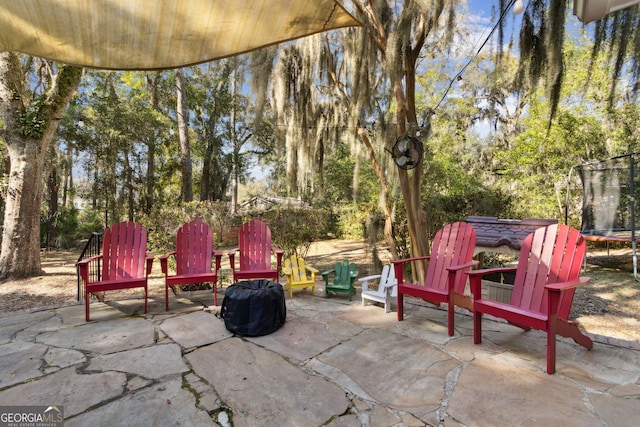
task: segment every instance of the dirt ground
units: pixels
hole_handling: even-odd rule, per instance
[[[629,249],[606,250],[596,249],[588,251],[586,276],[592,277],[590,284],[579,289],[574,300],[571,318],[577,320],[587,332],[623,340],[640,342],[640,283],[634,279],[633,260]],[[42,253],[42,267],[45,273],[41,276],[22,280],[0,282],[0,317],[13,312],[58,307],[77,303],[77,289],[78,285],[75,265],[80,251],[48,251]],[[379,246],[374,248],[360,241],[338,240],[329,240],[313,243],[306,257],[306,262],[322,271],[347,258],[357,263],[360,277],[376,273],[380,268],[372,262],[374,251],[384,263],[390,258],[389,252]],[[157,260],[149,282],[149,297],[164,298],[164,280]],[[107,292],[107,300],[113,300],[141,295],[141,290],[134,290]],[[222,250],[223,286],[230,284],[227,273],[229,268],[226,248]]]

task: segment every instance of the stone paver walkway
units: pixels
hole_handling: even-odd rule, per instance
[[[287,300],[287,323],[279,330],[265,337],[238,337],[227,331],[216,307],[204,307],[210,300],[209,292],[172,300],[169,313],[164,312],[164,300],[151,300],[149,314],[140,314],[142,300],[92,304],[92,321],[86,324],[82,305],[0,318],[0,405],[63,405],[66,426],[364,426],[608,426],[612,427],[637,426],[640,415],[640,351],[596,342],[591,352],[568,340],[559,339],[556,375],[545,374],[545,335],[535,331],[526,332],[506,324],[485,320],[483,344],[472,344],[470,316],[456,315],[456,336],[446,336],[446,311],[407,303],[405,321],[397,322],[395,312],[387,313],[378,305],[361,306],[359,298],[349,303],[344,296],[325,298],[320,287],[314,296],[304,289]]]

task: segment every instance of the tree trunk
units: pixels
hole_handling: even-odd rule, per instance
[[[0,254],[0,279],[28,277],[42,274],[40,259],[40,209],[42,189],[43,158],[42,141],[29,138],[22,140],[7,137],[6,141],[11,164],[8,183],[8,188],[5,209],[2,248]]]
[[[231,195],[231,213],[234,214],[238,211],[238,191],[239,177],[240,151],[242,147],[236,131],[236,113],[237,113],[235,101],[237,94],[236,80],[237,76],[235,71],[230,75],[231,81],[231,88],[232,98],[234,101],[230,114],[230,129],[229,129],[232,146],[232,157],[230,189]]]
[[[71,203],[71,206],[73,206],[73,194],[69,194],[73,192],[73,165],[72,148],[70,144],[67,144],[66,152],[64,156],[64,166],[62,181],[63,185],[62,192],[62,207],[68,207],[67,203],[70,199]]]
[[[154,196],[156,188],[155,175],[155,148],[157,136],[157,132],[148,141],[147,171],[146,186],[145,207],[144,209],[146,214],[150,214],[155,200]],[[159,72],[155,72],[152,78],[151,74],[147,74],[147,83],[151,94],[152,108],[157,111],[160,111],[159,104],[159,91],[158,87],[161,76]]]
[[[193,187],[192,170],[190,150],[190,145],[188,131],[188,111],[186,97],[185,79],[182,70],[176,70],[177,109],[177,116],[181,156],[182,176],[182,200],[185,202],[191,202],[193,199]]]
[[[393,220],[389,197],[389,187],[387,179],[380,164],[377,160],[373,146],[368,136],[366,128],[358,125],[358,136],[364,144],[367,149],[372,164],[380,182],[381,189],[379,205],[385,217],[384,234],[385,241],[391,251],[392,259],[398,259],[398,254],[396,241],[393,232]]]
[[[10,166],[0,256],[0,280],[11,278],[22,278],[41,274],[40,249],[40,208],[42,197],[42,190],[44,158],[49,143],[52,139],[59,123],[55,118],[64,112],[82,77],[82,68],[61,66],[57,74],[53,74],[52,68],[45,61],[42,66],[52,73],[49,87],[42,101],[29,107],[24,86],[27,79],[21,70],[19,57],[16,53],[0,53],[0,120],[5,125],[0,134],[6,144],[10,161]],[[30,122],[24,122],[27,117],[33,118]]]
[[[47,206],[46,227],[47,234],[45,243],[46,247],[50,247],[52,241],[56,238],[57,230],[54,229],[55,219],[59,210],[59,179],[57,167],[58,166],[54,154],[54,158],[50,167],[46,183],[46,202]],[[50,147],[54,147],[54,145],[50,145]]]
[[[398,168],[401,191],[404,199],[407,216],[408,231],[411,243],[410,248],[412,257],[423,256],[430,253],[427,229],[421,200],[423,168],[423,163],[421,162],[412,170],[411,177],[407,170]],[[405,71],[404,77],[406,82],[407,92],[406,97],[401,81],[395,81],[394,86],[394,92],[397,103],[397,133],[399,137],[406,133],[406,122],[417,122],[415,107],[415,93],[411,92],[415,87],[415,73],[412,66],[409,71]],[[425,272],[423,263],[413,263],[414,280],[423,281]]]
[[[214,179],[221,174],[215,173],[216,159],[216,155],[215,151],[216,145],[216,129],[218,114],[216,106],[218,100],[214,100],[214,106],[213,110],[205,124],[204,132],[206,144],[205,152],[203,160],[203,165],[201,181],[201,187],[200,200],[216,200],[221,197],[216,197],[215,190]]]
[[[133,175],[129,157],[130,157],[128,149],[124,153],[124,163],[125,181],[123,191],[126,198],[127,204],[127,217],[129,221],[135,221],[135,203],[133,183]]]

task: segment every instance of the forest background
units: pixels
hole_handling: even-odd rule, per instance
[[[304,255],[311,242],[326,238],[385,239],[394,258],[425,251],[421,245],[442,225],[474,214],[511,218],[554,218],[564,223],[567,176],[570,166],[639,150],[640,109],[637,100],[637,45],[634,38],[621,43],[622,22],[638,22],[638,7],[617,14],[600,26],[582,26],[570,13],[570,5],[562,0],[560,11],[537,1],[528,2],[524,15],[505,14],[514,1],[492,1],[491,13],[479,18],[470,12],[463,1],[431,2],[429,9],[420,2],[352,2],[365,27],[332,31],[246,54],[183,69],[151,72],[83,70],[60,115],[41,116],[50,89],[66,68],[43,59],[16,55],[22,75],[22,108],[16,128],[22,136],[41,141],[52,128],[51,143],[45,144],[39,184],[39,246],[46,248],[68,248],[117,221],[129,219],[146,225],[152,252],[161,253],[169,248],[176,229],[186,220],[198,216],[211,224],[220,243],[229,228],[257,215],[269,220],[277,246]],[[402,135],[416,136],[424,146],[424,161],[414,170],[397,169],[389,152]],[[293,198],[306,209],[280,204],[271,209],[243,209],[239,201],[267,196]],[[1,139],[3,216],[10,196],[11,143]],[[570,225],[579,226],[581,200],[574,199],[568,207]],[[561,13],[567,37],[553,39],[552,27]],[[526,57],[535,50],[526,43],[542,45],[548,52],[547,57]],[[22,270],[2,268],[3,278]],[[563,69],[554,71],[553,64],[559,62]],[[3,267],[7,255],[3,241]]]

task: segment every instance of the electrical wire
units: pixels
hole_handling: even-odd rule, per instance
[[[478,56],[491,37],[492,37],[495,31],[502,22],[507,13],[513,6],[516,0],[510,0],[501,13],[499,18],[489,33],[475,53],[466,63],[460,70],[453,78],[449,83],[441,99],[432,110],[432,112],[435,112],[443,102],[451,88],[454,82],[461,79],[463,73],[466,69]]]

